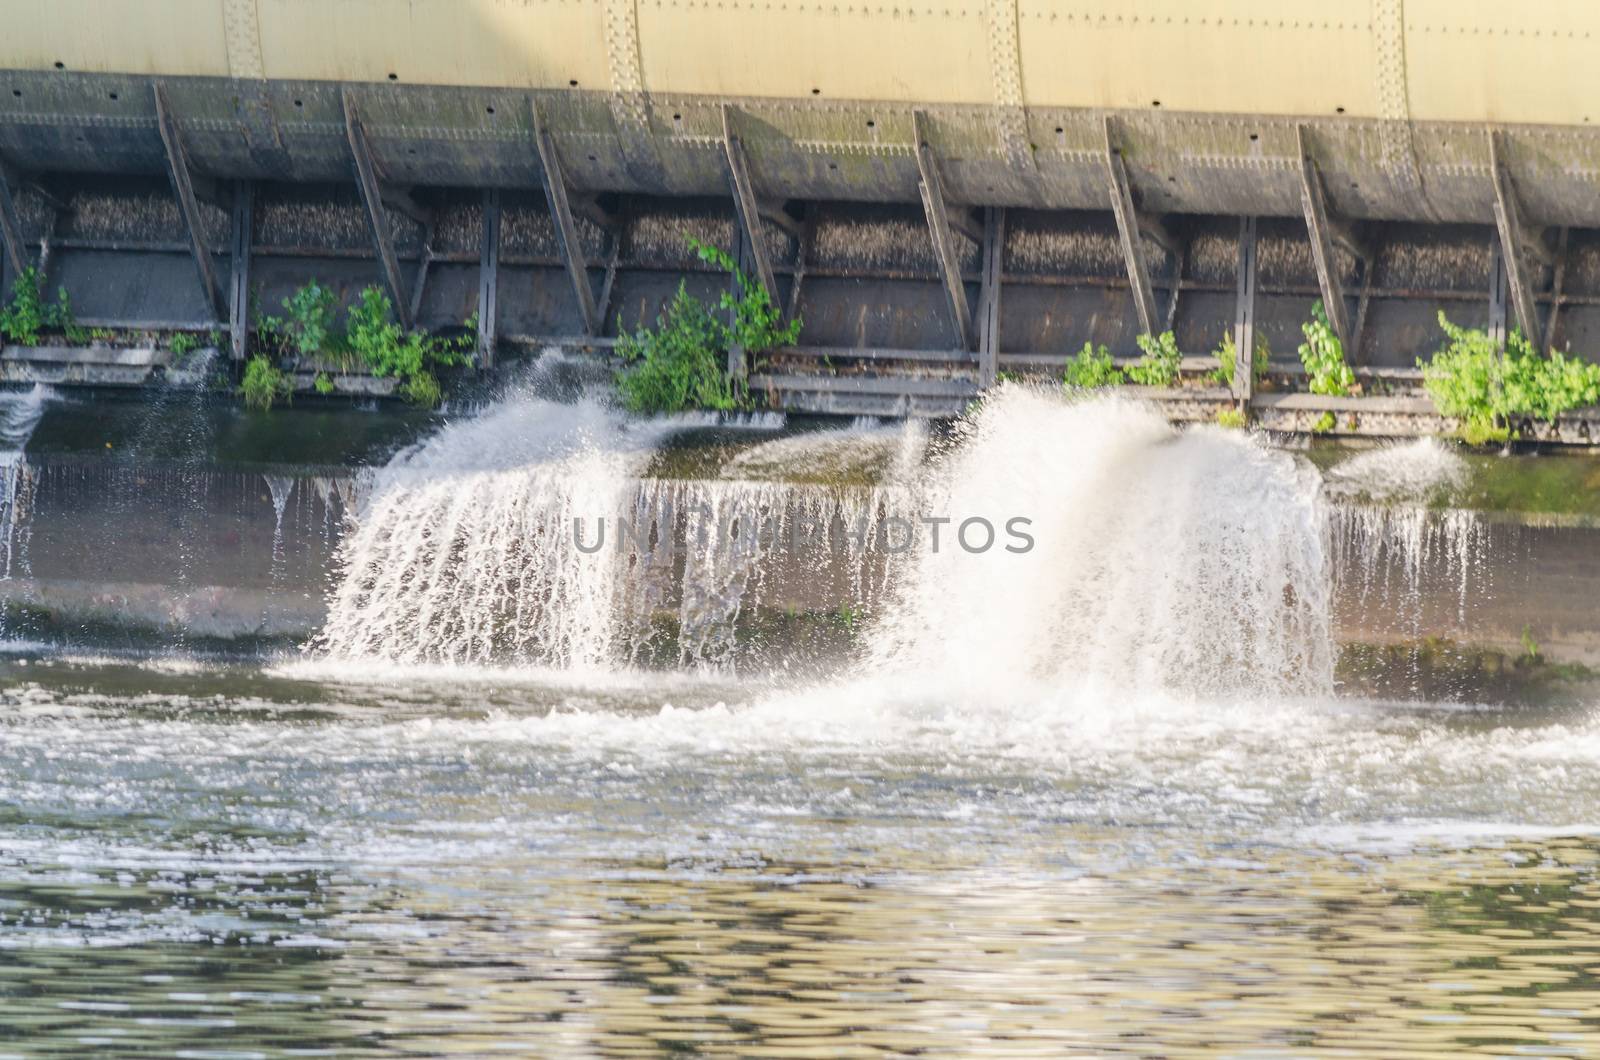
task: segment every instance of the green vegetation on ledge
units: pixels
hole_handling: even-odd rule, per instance
[[[733,275],[738,294],[724,290],[716,308],[726,313],[726,319],[688,292],[684,283],[657,319],[655,329],[641,327],[635,334],[622,334],[615,348],[625,367],[616,380],[625,405],[634,412],[667,413],[689,409],[728,410],[749,407],[750,397],[744,380],[733,376],[727,370],[729,349],[738,346],[756,367],[755,358],[773,348],[796,342],[802,324],[798,318],[786,324],[765,289],[742,272],[730,254],[721,249],[691,238],[690,245],[702,261],[715,265]]]
[[[1342,343],[1330,323],[1323,304],[1319,299],[1313,306],[1313,319],[1301,325],[1305,340],[1298,348],[1298,354],[1308,377],[1308,386],[1312,394],[1328,396],[1348,396],[1355,392],[1357,385],[1354,373],[1346,361]]]
[[[1536,420],[1552,422],[1564,411],[1600,403],[1600,365],[1576,359],[1556,350],[1544,357],[1518,332],[1512,332],[1503,346],[1494,342],[1485,331],[1454,326],[1441,310],[1438,319],[1450,342],[1429,361],[1418,361],[1427,391],[1441,414],[1459,420],[1462,440],[1475,445],[1504,441],[1517,435],[1519,421]]]
[[[249,406],[269,409],[276,395],[288,393],[276,384],[269,385],[268,367],[287,383],[281,364],[288,360],[317,371],[313,387],[321,394],[332,393],[334,383],[326,368],[348,371],[364,370],[375,376],[397,378],[399,393],[414,405],[434,407],[443,399],[437,369],[471,364],[477,319],[475,315],[464,322],[462,335],[443,337],[403,329],[394,318],[392,302],[382,288],[370,285],[360,291],[356,303],[349,308],[343,330],[338,327],[338,297],[332,289],[313,279],[281,302],[286,315],[260,318],[256,323],[259,351],[247,365],[243,391]],[[253,384],[249,373],[258,360],[262,363]]]
[[[1144,334],[1137,337],[1137,342],[1144,355],[1139,361],[1126,369],[1127,378],[1135,384],[1154,387],[1169,387],[1178,380],[1182,356],[1172,331],[1166,331],[1157,336]]]
[[[73,345],[82,345],[90,339],[89,332],[76,324],[65,287],[58,288],[56,302],[47,304],[42,293],[42,277],[36,268],[28,267],[13,281],[11,301],[0,312],[0,331],[8,341],[24,346],[37,346],[43,330],[60,330]]]
[[[1115,364],[1106,346],[1096,347],[1087,341],[1077,355],[1066,363],[1064,378],[1065,385],[1070,388],[1092,389],[1120,385],[1124,380],[1123,372]]]

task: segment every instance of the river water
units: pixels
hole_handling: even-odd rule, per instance
[[[1469,620],[1496,589],[1481,521],[1427,508],[1433,491],[1462,489],[1463,462],[1438,445],[1397,446],[1328,467],[1260,440],[1207,428],[1177,433],[1137,406],[1004,391],[947,437],[882,423],[800,435],[759,421],[715,476],[662,447],[689,423],[634,423],[600,406],[514,396],[415,445],[365,479],[329,583],[326,619],[304,649],[224,652],[57,638],[10,642],[0,669],[0,1055],[943,1055],[1597,1054],[1600,1047],[1600,719],[1589,684],[1537,696],[1379,696],[1349,676],[1340,611],[1367,610],[1383,629],[1427,633],[1438,609]],[[866,538],[792,556],[688,537],[674,560],[569,546],[570,521],[626,512],[676,534],[680,510],[757,513],[770,522],[873,520]],[[1030,548],[878,547],[891,514],[1029,519]]]

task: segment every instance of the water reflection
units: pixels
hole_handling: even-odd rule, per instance
[[[1351,859],[1253,847],[1159,873],[1065,875],[1044,865],[973,866],[902,863],[883,877],[864,865],[594,863],[582,874],[547,874],[531,863],[491,863],[417,880],[356,880],[345,874],[81,876],[50,886],[5,888],[4,1037],[41,1053],[93,1044],[154,1051],[556,1053],[608,1056],[681,1051],[768,1055],[1161,1053],[1338,1048],[1374,1055],[1477,1051],[1585,1055],[1600,1047],[1600,902],[1594,842],[1552,839],[1487,850]],[[116,946],[118,923],[173,921],[170,937]],[[1051,836],[1064,850],[1130,841],[1116,834],[1067,828]]]
[[[658,683],[677,709],[620,680],[606,689],[547,681],[327,683],[291,667],[287,677],[238,663],[17,659],[0,671],[0,1054],[392,1055],[401,1054],[1048,1055],[1349,1052],[1587,1055],[1600,1047],[1600,838],[1576,821],[1600,819],[1600,785],[1586,769],[1597,724],[1571,709],[1461,712],[1349,704],[1325,714],[1285,705],[1266,715],[1114,708],[1117,719],[1061,718],[1060,747],[1008,717],[1014,748],[946,718],[886,715],[849,724],[818,700],[792,708],[718,707],[739,689],[684,681]]]

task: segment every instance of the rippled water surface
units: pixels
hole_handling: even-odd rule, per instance
[[[845,680],[809,690],[682,679],[418,670],[16,653],[0,673],[0,1050],[26,1056],[87,1051],[203,1056],[433,1053],[843,1055],[1281,1054],[1336,1047],[1370,1055],[1464,1052],[1590,1055],[1600,1049],[1599,723],[1581,708],[1499,710],[1343,701],[1216,703],[1013,687],[995,701],[953,709],[931,688]]]

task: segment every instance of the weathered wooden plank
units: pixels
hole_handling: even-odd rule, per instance
[[[873,394],[957,397],[977,396],[979,390],[975,381],[970,379],[936,379],[846,375],[827,376],[815,375],[758,374],[749,377],[752,390],[768,389]]]
[[[721,109],[724,151],[728,167],[730,188],[740,225],[745,235],[750,259],[758,281],[771,299],[774,306],[780,306],[777,287],[762,237],[760,212],[751,177],[743,141],[734,127],[731,108],[725,103]]]
[[[592,335],[599,334],[601,319],[590,283],[581,244],[573,217],[567,185],[561,163],[553,141],[546,129],[537,102],[531,104],[534,139],[540,163],[544,189],[554,228],[566,268],[578,302],[586,333]]]
[[[492,368],[495,360],[498,276],[501,210],[499,190],[490,189],[483,192],[482,201],[483,226],[480,256],[477,321],[477,345],[478,367],[485,369]]]
[[[28,267],[28,252],[23,240],[22,231],[16,210],[13,190],[17,185],[16,173],[7,165],[0,160],[0,240],[3,240],[7,263],[12,277],[20,276]],[[9,285],[4,285],[4,292],[9,296]]]
[[[1490,132],[1492,178],[1495,195],[1494,213],[1510,299],[1521,331],[1530,341],[1537,341],[1541,333],[1529,264],[1525,258],[1525,249],[1530,243],[1530,233],[1526,230],[1520,203],[1510,176],[1503,165],[1498,136]]]
[[[188,237],[198,276],[208,305],[213,313],[220,315],[224,305],[212,261],[196,199],[194,182],[179,129],[168,102],[164,85],[158,81],[152,84],[158,128],[164,147],[168,175]]]
[[[1258,266],[1257,241],[1257,220],[1253,216],[1240,219],[1239,252],[1234,333],[1235,355],[1232,392],[1240,402],[1248,403],[1253,395],[1253,357],[1255,342],[1256,289]]]
[[[1308,149],[1304,126],[1297,126],[1297,140],[1299,147],[1302,206],[1323,303],[1331,326],[1344,348],[1349,350],[1351,341],[1348,311],[1335,252],[1325,189],[1319,170]]]
[[[1556,329],[1563,302],[1564,286],[1569,254],[1569,227],[1563,226],[1559,230],[1558,243],[1553,272],[1550,308],[1542,338],[1541,350],[1546,353],[1553,347]]]
[[[986,389],[995,385],[998,377],[998,361],[1005,233],[1005,210],[1001,208],[986,208],[983,253],[983,276],[980,303],[982,307],[979,348],[979,385]]]
[[[390,235],[376,163],[350,89],[346,87],[341,94],[348,143],[350,148],[359,192],[368,217],[370,232],[397,318],[403,328],[409,330],[412,322],[409,301]]]
[[[230,354],[235,361],[243,361],[248,354],[249,326],[250,271],[252,248],[254,183],[249,181],[235,182],[231,221],[229,311]]]
[[[915,146],[920,178],[919,187],[936,259],[940,267],[953,324],[960,349],[971,350],[973,343],[971,311],[954,243],[947,202],[938,165],[929,143],[926,116],[922,111],[913,111],[913,122],[916,141]]]
[[[1103,121],[1104,153],[1111,203],[1117,224],[1122,252],[1141,327],[1146,334],[1156,334],[1159,320],[1141,233],[1141,226],[1121,152],[1115,141],[1112,119],[1108,115]]]

